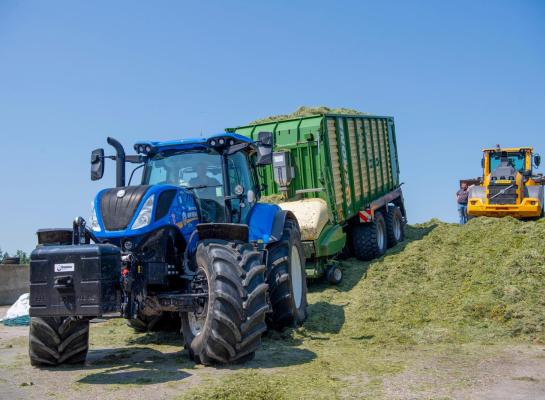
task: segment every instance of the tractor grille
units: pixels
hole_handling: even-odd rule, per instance
[[[100,203],[100,213],[106,230],[111,231],[123,230],[128,226],[140,202],[150,186],[140,185],[142,186],[132,186],[121,188],[108,189],[103,192]],[[120,190],[124,190],[124,195],[120,197],[117,195]]]
[[[516,184],[490,184],[488,187],[488,194],[489,204],[495,204],[499,205],[504,204],[517,204],[517,194],[516,192],[517,188]]]

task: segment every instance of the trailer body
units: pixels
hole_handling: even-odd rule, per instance
[[[302,227],[303,237],[307,256],[314,259],[323,257],[330,258],[340,253],[344,247],[352,225],[373,222],[375,212],[396,203],[401,209],[405,219],[406,215],[401,188],[400,173],[394,121],[392,117],[365,115],[323,114],[238,127],[227,130],[256,140],[260,131],[273,132],[274,142],[273,164],[259,168],[260,181],[265,184],[263,191],[265,196],[282,195],[280,206],[295,213]],[[306,264],[319,274],[321,268],[311,262]],[[314,234],[305,235],[306,221]],[[327,221],[315,214],[322,214],[324,207],[327,214]],[[314,216],[314,221],[309,221],[309,216],[303,216],[305,210]],[[323,206],[318,206],[310,200],[322,201]]]

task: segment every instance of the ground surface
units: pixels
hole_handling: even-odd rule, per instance
[[[318,336],[303,345],[284,344],[280,338],[265,339],[265,349],[259,352],[255,360],[241,367],[215,369],[195,366],[181,349],[181,341],[175,335],[161,335],[161,341],[168,339],[166,344],[157,344],[160,335],[134,335],[123,325],[111,322],[92,324],[92,345],[86,365],[81,366],[38,370],[29,365],[27,355],[27,327],[0,327],[0,397],[8,399],[46,398],[65,399],[132,399],[136,398],[161,399],[184,397],[221,398],[230,392],[237,399],[236,392],[228,389],[239,382],[250,385],[253,379],[268,390],[253,393],[262,398],[317,398],[460,399],[545,399],[545,350],[544,346],[516,344],[502,345],[425,345],[374,352],[361,348],[349,356],[351,362],[359,359],[361,365],[354,365],[349,374],[336,372],[330,365],[330,360],[337,360],[329,353],[337,351],[321,343]],[[314,383],[302,382],[294,388],[278,392],[276,379],[301,367],[310,373],[308,379],[313,380],[312,370],[320,381],[325,381],[322,389]],[[220,388],[211,393],[202,393],[199,389],[203,385]],[[102,343],[109,335],[113,336],[110,344]],[[340,348],[338,353],[343,354],[348,349]],[[270,382],[268,376],[275,377]]]
[[[545,346],[544,342],[545,296],[545,265],[543,251],[523,244],[545,242],[545,221],[520,224],[516,221],[505,221],[500,224],[482,219],[463,228],[434,222],[410,229],[407,242],[391,250],[385,258],[371,263],[344,262],[345,278],[339,287],[313,283],[309,295],[309,319],[303,328],[267,335],[254,360],[241,366],[210,368],[195,365],[189,360],[178,335],[166,333],[136,334],[120,320],[93,323],[91,327],[91,348],[85,365],[37,370],[29,365],[27,353],[27,327],[0,327],[0,398],[157,399],[333,399],[545,399]]]

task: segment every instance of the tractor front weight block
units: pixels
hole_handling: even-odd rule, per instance
[[[95,317],[121,310],[119,277],[121,268],[121,255],[118,247],[108,244],[88,244],[82,245],[39,246],[32,252],[30,268],[30,317],[65,317],[69,316],[90,317]]]

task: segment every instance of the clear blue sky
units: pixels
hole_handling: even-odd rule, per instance
[[[89,156],[91,149],[105,145],[107,134],[120,139],[129,149],[137,139],[170,139],[215,132],[266,115],[289,112],[301,105],[345,106],[396,118],[401,170],[410,222],[419,222],[435,217],[448,221],[456,220],[454,196],[459,178],[478,176],[482,146],[532,145],[545,154],[545,1],[398,1],[376,2],[265,1],[149,2],[119,1],[0,1],[0,6],[0,247],[10,252],[33,249],[37,228],[69,226],[76,215],[89,216],[92,197],[100,188],[114,185],[113,166],[110,162],[104,181],[89,181]]]

